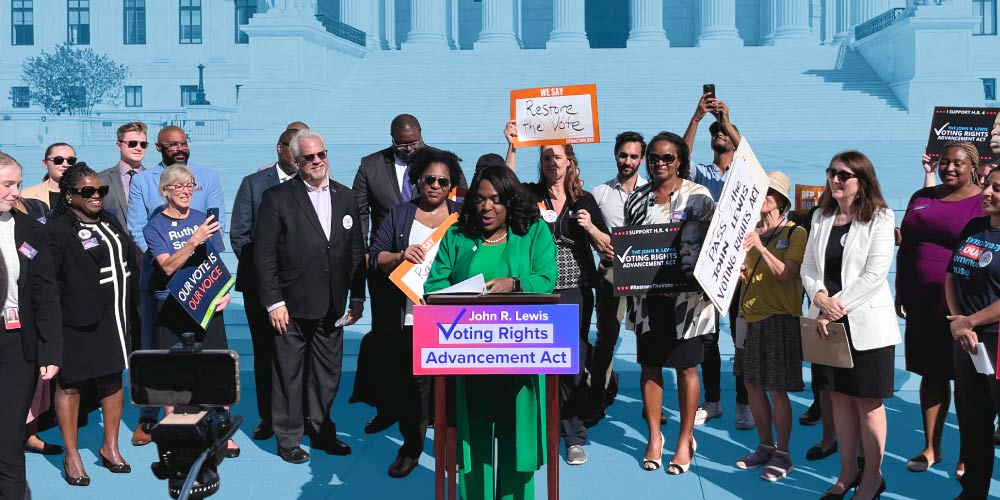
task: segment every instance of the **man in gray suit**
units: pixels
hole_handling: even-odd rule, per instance
[[[127,228],[126,217],[130,185],[133,176],[144,170],[142,163],[147,151],[147,125],[141,122],[132,122],[123,125],[117,129],[117,147],[120,152],[120,159],[118,164],[97,174],[102,185],[110,186],[109,194],[104,198],[104,208],[114,213],[122,228]]]

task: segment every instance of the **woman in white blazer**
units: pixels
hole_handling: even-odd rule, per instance
[[[893,395],[894,346],[902,341],[894,311],[894,303],[887,279],[894,255],[894,215],[884,201],[873,166],[866,156],[855,150],[834,155],[827,170],[827,186],[818,202],[819,208],[814,214],[801,272],[803,287],[811,302],[809,316],[819,319],[818,335],[828,335],[827,326],[832,322],[843,323],[847,329],[854,365],[851,369],[827,367],[821,370],[823,380],[815,381],[831,392],[834,421],[841,454],[841,470],[835,485],[823,495],[823,499],[842,499],[847,490],[856,488],[854,498],[867,500],[878,497],[886,488],[881,469],[887,427],[883,399]],[[853,452],[861,445],[866,459],[864,470],[860,470]]]

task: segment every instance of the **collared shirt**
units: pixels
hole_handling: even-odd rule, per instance
[[[276,161],[274,167],[276,170],[279,182],[279,184],[293,178],[296,174],[287,174],[280,166]]]
[[[332,202],[331,200],[329,180],[327,179],[324,184],[318,188],[306,183],[307,194],[324,231],[325,236],[329,240],[331,232]]]
[[[20,272],[20,264],[14,231],[15,231],[15,222],[11,212],[0,213],[0,253],[6,265],[8,278],[3,308],[17,307],[18,303],[18,294],[17,283]]]
[[[613,227],[620,227],[624,225],[624,212],[625,202],[630,193],[626,191],[619,181],[618,176],[616,176],[610,180],[593,188],[593,195],[600,209],[609,229]],[[643,177],[637,174],[634,189],[646,184],[648,182]]]
[[[692,177],[692,181],[706,187],[710,192],[714,200],[718,201],[725,183],[728,178],[730,171],[728,167],[724,174],[720,172],[720,168],[714,164],[703,164],[699,163],[693,165]]]
[[[132,177],[145,169],[141,164],[137,167],[133,169],[131,166],[124,162],[119,162],[118,167],[121,180],[126,199],[126,201],[129,195]]]

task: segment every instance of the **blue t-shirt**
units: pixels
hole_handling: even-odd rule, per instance
[[[956,289],[956,301],[961,315],[971,315],[989,306],[1000,299],[1000,229],[992,228],[989,217],[981,217],[970,220],[960,234],[960,242],[954,251],[948,266],[947,272],[952,274]],[[974,330],[980,335],[987,333],[996,336],[998,324],[994,323],[977,327]]]
[[[145,257],[146,261],[152,264],[150,287],[153,291],[157,300],[163,300],[168,297],[167,284],[172,276],[167,276],[159,266],[154,264],[156,256],[164,254],[172,254],[184,246],[207,217],[205,213],[190,208],[188,217],[181,219],[173,219],[160,212],[153,216],[143,230],[143,234],[148,246]],[[182,267],[182,269],[198,266],[207,259],[207,252],[204,246],[199,246]],[[215,250],[223,248],[222,233],[220,229],[206,243],[212,245]]]

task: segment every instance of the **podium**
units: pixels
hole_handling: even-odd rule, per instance
[[[434,375],[434,401],[435,409],[434,432],[435,474],[435,500],[454,500],[458,498],[456,465],[457,445],[456,427],[448,425],[446,402],[446,375]],[[545,378],[546,436],[546,475],[549,500],[557,500],[559,496],[559,448],[560,444],[559,411],[559,375],[547,374]],[[463,295],[430,295],[426,297],[426,305],[439,306],[506,306],[549,305],[558,304],[560,299],[559,294],[535,294],[514,293],[510,294]]]

